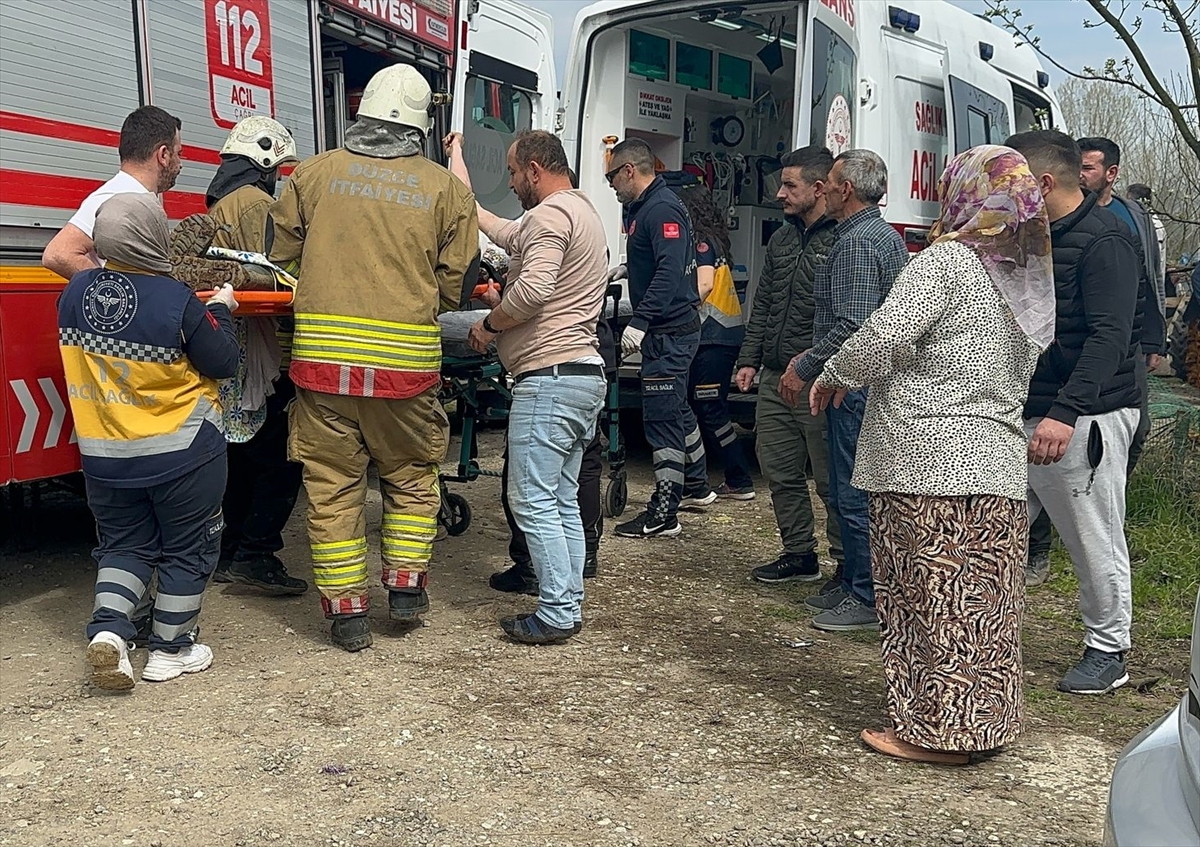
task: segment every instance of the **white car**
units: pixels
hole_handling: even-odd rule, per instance
[[[1121,753],[1114,770],[1107,809],[1103,845],[1114,847],[1200,847],[1200,597],[1199,593],[1193,627],[1188,691],[1174,709],[1134,738]]]

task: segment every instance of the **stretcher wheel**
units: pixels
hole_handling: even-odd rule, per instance
[[[617,477],[608,483],[605,496],[605,512],[608,517],[613,518],[619,517],[624,513],[628,499],[627,483],[624,477]]]
[[[466,532],[471,523],[472,513],[467,500],[463,496],[453,493],[445,493],[442,506],[439,515],[439,521],[450,536],[459,536]]]

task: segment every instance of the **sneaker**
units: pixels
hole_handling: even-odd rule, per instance
[[[717,500],[718,496],[716,492],[710,488],[706,488],[690,493],[685,492],[679,504],[679,508],[688,509],[702,508],[711,505]]]
[[[428,596],[424,589],[389,590],[389,617],[396,621],[415,621],[420,615],[429,611],[430,606]]]
[[[192,643],[174,653],[163,650],[150,651],[147,663],[142,673],[142,680],[158,682],[172,680],[182,675],[201,672],[209,668],[213,660],[213,654],[210,648],[203,644]]]
[[[516,625],[518,621],[532,616],[537,613],[526,613],[515,616],[500,618],[500,624],[506,633],[509,633]],[[571,629],[572,636],[580,633],[583,627],[582,621],[575,621]]]
[[[823,583],[818,591],[819,596],[829,595],[841,590],[842,582],[841,577],[835,574],[828,579]]]
[[[812,624],[815,629],[830,632],[869,631],[880,630],[880,623],[876,610],[862,603],[854,597],[848,596],[839,605],[814,617]]]
[[[729,499],[739,501],[753,501],[756,497],[756,492],[752,486],[742,487],[732,487],[728,483],[724,483],[715,490],[716,496],[723,499]]]
[[[1084,695],[1105,694],[1125,685],[1129,680],[1123,653],[1110,653],[1087,646],[1082,660],[1063,677],[1057,685],[1060,692]]]
[[[212,576],[212,582],[222,584],[234,583],[234,579],[230,576],[229,571],[232,561],[231,559],[221,558]]]
[[[583,572],[583,578],[588,579],[595,578],[598,573],[598,551],[594,550],[588,550],[585,555],[585,560]]]
[[[93,686],[103,690],[116,691],[131,690],[136,684],[128,654],[129,646],[121,637],[111,632],[99,632],[89,643],[86,655],[92,670],[90,680]]]
[[[371,646],[373,641],[368,616],[364,613],[348,615],[335,615],[331,627],[331,639],[335,645],[348,652],[356,652]]]
[[[517,563],[503,571],[491,574],[488,581],[491,588],[500,592],[522,594],[533,596],[537,596],[539,592],[539,586],[530,564]]]
[[[809,597],[804,600],[805,607],[813,611],[824,612],[837,608],[849,595],[843,590],[840,580],[829,593],[823,590],[817,594]]]
[[[622,524],[617,525],[615,529],[616,534],[623,537],[632,538],[673,537],[681,534],[682,528],[677,518],[673,517],[663,520],[652,518],[649,513],[643,512],[637,518]]]
[[[281,560],[273,555],[267,555],[246,561],[234,561],[228,567],[226,572],[230,581],[255,587],[270,595],[277,596],[296,596],[304,594],[308,589],[308,584],[305,580],[290,576]]]
[[[815,581],[821,578],[821,574],[816,553],[795,554],[785,553],[772,563],[752,569],[751,575],[754,580],[765,583],[772,584],[796,581],[805,582]]]
[[[577,632],[574,628],[562,629],[546,624],[536,613],[526,616],[521,616],[513,618],[506,618],[501,621],[501,627],[510,638],[519,643],[539,645],[544,644],[553,644],[565,642]]]
[[[1031,553],[1027,562],[1025,573],[1025,584],[1028,588],[1042,585],[1047,581],[1050,570],[1050,557],[1048,552],[1041,552],[1037,553]]]

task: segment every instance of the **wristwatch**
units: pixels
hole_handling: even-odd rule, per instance
[[[490,322],[490,314],[482,320],[483,327],[486,331],[492,334],[499,334],[500,330],[496,329]]]

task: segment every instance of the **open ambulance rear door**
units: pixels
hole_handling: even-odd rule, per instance
[[[554,63],[552,20],[546,13],[509,0],[467,0],[460,16],[462,30],[456,66],[451,128],[464,134],[464,156],[476,197],[482,206],[501,217],[516,219],[524,212],[508,186],[507,151],[519,132],[531,129],[554,131],[557,108],[557,89]]]

